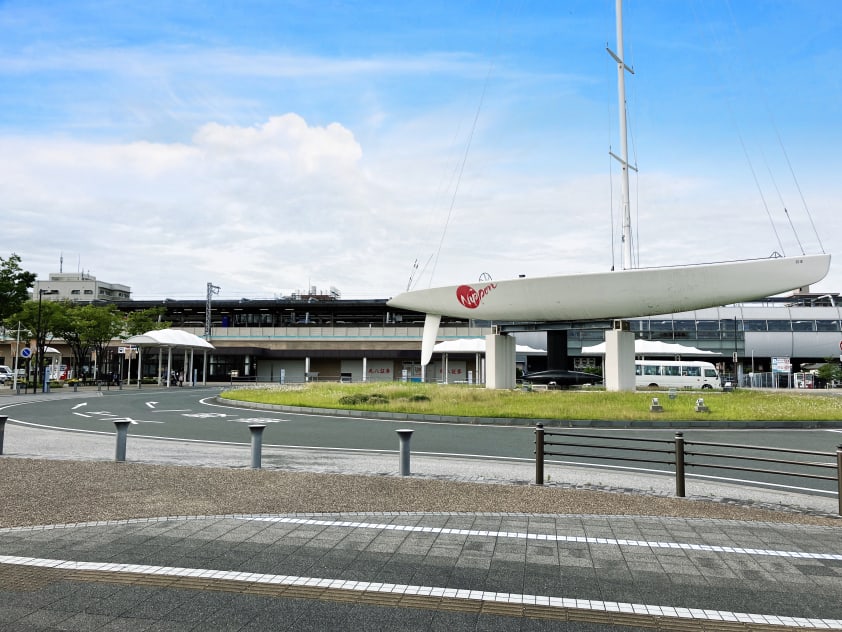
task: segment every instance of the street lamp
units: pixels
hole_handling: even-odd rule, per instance
[[[38,295],[37,327],[36,334],[36,365],[33,394],[37,393],[39,374],[42,369],[42,359],[44,352],[45,342],[42,342],[46,336],[42,333],[41,326],[42,302],[43,295],[50,295],[57,294],[59,290],[51,289],[46,289],[38,288]]]

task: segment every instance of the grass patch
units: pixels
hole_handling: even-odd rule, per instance
[[[832,391],[806,393],[739,390],[732,392],[701,392],[677,391],[675,399],[670,399],[666,392],[612,393],[600,390],[540,391],[508,390],[492,390],[479,387],[394,382],[365,384],[319,383],[291,387],[276,386],[226,391],[221,396],[231,400],[317,408],[386,411],[401,413],[478,417],[581,420],[700,420],[746,421],[759,420],[784,421],[842,421],[842,397]],[[653,395],[658,398],[664,412],[655,413],[648,411]],[[695,403],[701,396],[710,412],[695,413]]]

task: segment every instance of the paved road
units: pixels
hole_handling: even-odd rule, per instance
[[[114,433],[113,421],[119,419],[132,421],[130,435],[228,443],[246,443],[250,440],[246,425],[257,423],[268,425],[262,441],[267,448],[298,447],[322,448],[326,451],[358,450],[393,453],[397,446],[396,428],[413,428],[412,449],[414,455],[506,458],[534,464],[534,432],[533,427],[411,422],[257,410],[241,406],[223,406],[213,401],[219,389],[128,389],[91,392],[78,399],[36,396],[27,399],[38,403],[17,406],[6,411],[13,420],[54,428]],[[754,446],[759,445],[811,451],[830,452],[842,441],[842,429],[795,430],[716,430],[684,429],[685,440]],[[689,467],[687,476],[715,480],[746,480],[761,482],[774,489],[811,490],[829,497],[834,496],[838,486],[834,481],[763,473],[726,471]],[[615,469],[631,471],[651,470],[673,472],[672,466],[665,463],[641,463],[622,459],[607,461],[594,458],[595,450],[578,447],[573,449],[557,448],[568,456],[548,457],[552,462],[611,465]],[[588,430],[565,431],[565,441],[576,443],[595,443],[589,439],[570,438],[570,434],[580,432],[600,437],[624,436],[672,441],[676,430]],[[761,456],[833,464],[836,458],[785,454],[766,454]],[[758,461],[754,467],[770,470],[794,470],[791,466]],[[611,441],[611,445],[636,449],[649,446],[637,443]],[[803,472],[834,477],[835,470],[808,469]],[[647,458],[642,454],[624,452],[612,456]],[[687,461],[694,463],[714,461],[697,456]],[[746,461],[715,461],[745,467]],[[698,447],[697,452],[714,450]]]

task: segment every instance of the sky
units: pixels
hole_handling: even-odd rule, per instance
[[[483,273],[495,279],[602,271],[620,267],[621,183],[619,165],[608,152],[620,153],[616,65],[605,48],[617,49],[613,0],[428,0],[422,3],[397,0],[85,1],[1,0],[0,5],[0,256],[21,255],[23,268],[46,280],[51,272],[86,272],[105,282],[129,285],[134,299],[205,298],[208,282],[218,286],[220,298],[268,298],[335,287],[344,299],[387,299],[405,290],[477,281]],[[644,267],[826,252],[834,255],[829,275],[811,289],[842,293],[840,148],[842,144],[842,4],[825,0],[627,0],[623,8],[628,112],[635,264]]]

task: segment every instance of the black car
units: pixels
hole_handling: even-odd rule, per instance
[[[591,385],[602,384],[602,379],[600,376],[584,372],[564,370],[545,370],[525,374],[521,377],[523,382],[529,382],[535,384],[542,384],[553,385],[561,387],[581,385]]]

